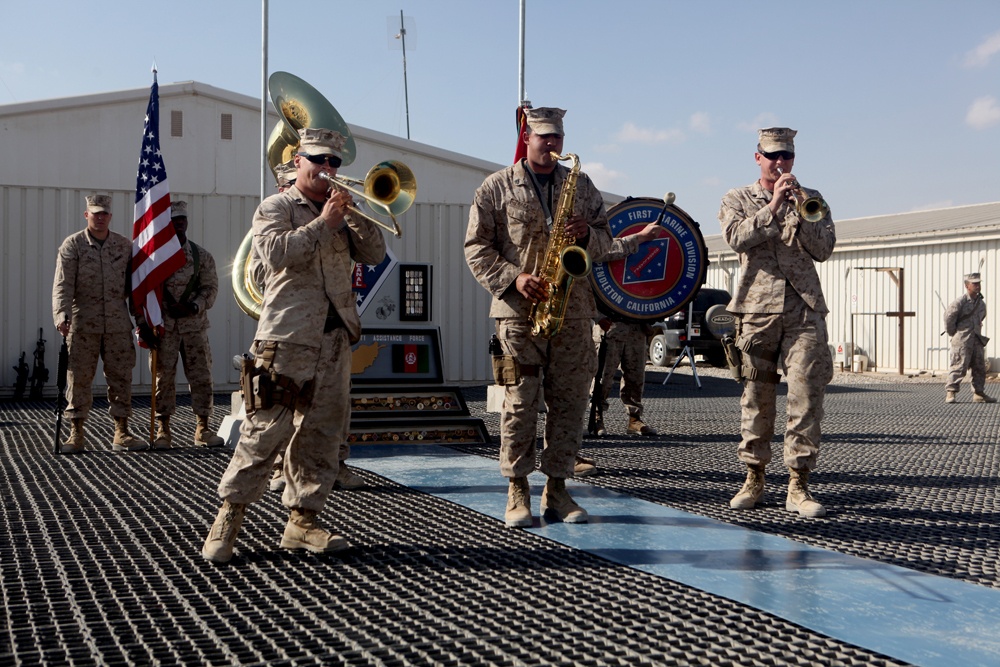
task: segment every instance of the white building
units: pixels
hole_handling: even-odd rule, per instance
[[[22,351],[30,367],[40,327],[47,342],[45,362],[51,374],[45,394],[54,395],[59,338],[51,317],[51,291],[57,247],[66,236],[84,227],[84,196],[94,192],[113,195],[112,230],[131,238],[136,171],[149,88],[0,106],[0,248],[0,307],[4,316],[0,328],[0,396],[10,396],[16,377],[14,368]],[[238,375],[229,360],[249,346],[257,324],[238,308],[231,290],[231,265],[259,201],[261,162],[260,100],[196,82],[186,82],[159,86],[161,144],[173,199],[189,201],[189,237],[213,253],[219,269],[220,293],[210,314],[214,378],[218,392],[238,387]],[[358,159],[340,172],[363,179],[368,168],[385,159],[404,161],[417,175],[418,189],[415,205],[398,218],[404,231],[399,240],[386,233],[388,245],[400,261],[433,264],[432,323],[441,327],[446,382],[484,383],[491,375],[487,343],[494,326],[487,316],[490,296],[475,282],[464,261],[463,243],[473,191],[500,165],[352,125]],[[149,392],[150,380],[146,355],[140,352],[133,378],[135,393]],[[268,130],[279,120],[271,111]],[[96,383],[104,383],[100,371]]]
[[[879,372],[900,373],[900,319],[886,314],[901,310],[915,314],[903,319],[902,362],[903,372],[931,371],[939,374],[948,369],[949,338],[943,333],[943,314],[948,305],[964,292],[963,275],[981,272],[988,313],[983,332],[994,339],[985,350],[995,369],[1000,350],[1000,306],[993,297],[1000,292],[1000,202],[945,209],[836,221],[837,243],[831,259],[816,265],[830,312],[827,322],[831,343],[848,354],[834,357],[851,369],[851,342]],[[733,290],[740,273],[738,257],[720,235],[706,238],[710,261],[706,285]],[[902,301],[901,305],[898,278],[902,277]]]

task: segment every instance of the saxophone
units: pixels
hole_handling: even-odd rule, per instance
[[[585,277],[591,272],[591,260],[589,254],[575,243],[575,237],[566,233],[565,226],[573,211],[580,165],[578,156],[570,153],[562,156],[552,151],[551,156],[556,160],[572,160],[572,165],[561,190],[556,213],[553,218],[550,238],[540,276],[547,284],[547,300],[532,305],[529,317],[532,322],[532,335],[548,339],[556,335],[562,326],[573,280]]]

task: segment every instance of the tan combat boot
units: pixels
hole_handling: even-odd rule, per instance
[[[84,418],[73,418],[71,421],[71,430],[69,435],[65,441],[60,445],[60,453],[65,454],[71,454],[83,452],[85,448],[84,443]]]
[[[209,429],[208,416],[204,415],[196,415],[197,423],[194,438],[194,444],[209,447],[217,447],[222,446],[225,442],[222,438],[217,435],[211,433]]]
[[[595,461],[592,459],[577,455],[575,459],[574,470],[574,477],[584,477],[596,474],[597,468]]]
[[[226,563],[231,560],[236,539],[244,519],[246,504],[236,504],[224,501],[212,526],[202,550],[203,557],[215,563]]]
[[[956,391],[951,390],[947,390],[946,393],[945,404],[956,403]]]
[[[809,518],[823,517],[826,513],[825,508],[813,498],[808,489],[809,470],[805,469],[797,470],[789,469],[790,477],[786,502],[786,510],[796,512],[801,516]]]
[[[286,481],[284,476],[282,467],[277,467],[273,469],[272,476],[269,482],[269,490],[278,492],[283,491],[286,485]]]
[[[527,477],[510,478],[508,493],[508,500],[505,515],[505,525],[512,528],[517,527],[529,527],[533,524],[530,506],[530,489]]]
[[[340,551],[349,548],[347,540],[341,536],[333,534],[318,526],[316,522],[316,512],[312,510],[294,508],[291,512],[280,543],[281,548],[292,550],[304,549],[316,553],[326,553]]]
[[[170,415],[161,415],[157,417],[158,428],[152,445],[152,449],[157,450],[161,450],[170,449],[172,442],[172,437],[169,426]]]
[[[565,487],[565,479],[549,477],[542,493],[541,506],[543,514],[554,515],[565,523],[586,523],[589,519],[588,513],[573,500]]]
[[[630,416],[628,422],[627,429],[627,433],[632,435],[653,436],[658,435],[657,431],[652,427],[646,424],[638,418]]]
[[[148,447],[147,443],[132,436],[128,429],[128,417],[114,417],[115,425],[115,429],[113,443],[113,450],[118,452],[125,451],[145,451]]]
[[[337,476],[334,483],[335,488],[347,490],[353,490],[361,488],[365,486],[365,481],[360,476],[356,474],[347,466],[345,462],[341,461]]]
[[[996,403],[998,400],[984,393],[975,392],[973,396],[973,403]]]
[[[730,500],[730,507],[733,509],[753,509],[761,499],[764,491],[765,477],[764,473],[765,465],[754,466],[747,463],[747,477],[743,486],[739,492]]]

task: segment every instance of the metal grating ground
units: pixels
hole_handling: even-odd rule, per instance
[[[0,405],[0,491],[3,499],[0,517],[0,664],[539,665],[893,665],[902,664],[818,634],[746,606],[563,547],[528,532],[509,530],[493,519],[364,473],[372,488],[358,492],[335,491],[324,514],[327,524],[348,536],[354,547],[340,558],[290,555],[276,548],[286,515],[275,493],[249,509],[237,558],[230,566],[216,567],[201,559],[199,550],[218,503],[214,488],[228,460],[229,452],[185,447],[162,453],[116,455],[106,450],[77,457],[52,457],[52,405],[24,403]],[[773,505],[747,518],[724,509],[740,477],[733,455],[734,382],[704,378],[700,393],[687,384],[646,386],[651,420],[668,432],[658,439],[586,441],[604,470],[593,482],[651,500],[842,551],[997,586],[996,418],[972,425],[931,404],[941,387],[832,391],[828,406],[828,442],[815,488],[835,511],[824,523],[796,520]],[[496,433],[495,415],[484,414],[485,388],[465,390],[471,408]],[[189,440],[194,430],[189,406],[184,405],[174,421],[178,439]],[[111,421],[96,417],[88,440],[111,439]],[[997,406],[951,406],[981,418]],[[875,399],[893,404],[871,418]],[[495,447],[471,447],[486,455],[495,456]]]
[[[582,480],[651,501],[759,531],[785,536],[814,546],[1000,589],[1000,452],[1000,404],[972,404],[970,388],[963,386],[959,404],[945,405],[943,382],[913,382],[831,385],[827,395],[819,466],[809,486],[828,509],[828,517],[818,521],[805,520],[783,510],[787,472],[781,461],[781,432],[775,436],[773,459],[767,469],[766,506],[746,513],[729,509],[728,501],[740,487],[746,473],[734,456],[738,440],[741,385],[727,378],[701,375],[702,389],[696,389],[689,375],[674,376],[668,385],[660,385],[665,374],[647,372],[643,417],[661,432],[657,438],[624,437],[625,421],[615,388],[606,420],[611,437],[584,439],[584,453],[597,459],[602,474]],[[473,412],[485,409],[485,393],[465,392]],[[491,433],[498,432],[498,414],[483,414]],[[495,447],[469,447],[462,450],[496,457]],[[781,428],[786,386],[779,387],[778,423]],[[987,384],[987,392],[997,396],[997,384]]]

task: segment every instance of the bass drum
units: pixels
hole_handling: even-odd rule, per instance
[[[698,224],[683,210],[672,204],[665,209],[658,238],[640,245],[636,252],[623,259],[593,264],[590,280],[599,310],[613,319],[642,323],[662,320],[684,307],[691,301],[705,282],[708,259],[707,249]],[[619,238],[636,233],[651,222],[655,221],[663,208],[664,200],[652,198],[629,198],[609,209],[608,214],[612,237]]]

